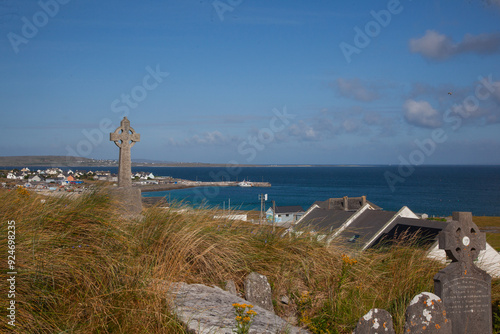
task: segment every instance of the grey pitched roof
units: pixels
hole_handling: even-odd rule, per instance
[[[372,247],[385,240],[391,240],[404,233],[414,234],[419,232],[419,242],[426,243],[435,240],[439,232],[446,227],[446,222],[433,221],[422,219],[397,217],[391,221],[398,212],[390,211],[384,211],[378,206],[370,202],[364,197],[346,198],[331,198],[325,201],[317,201],[309,211],[296,225],[296,229],[310,229],[316,232],[323,231],[331,236],[333,232],[343,226],[346,221],[358,212],[364,203],[368,203],[374,210],[369,209],[363,212],[346,227],[341,233],[331,240],[337,244],[358,248],[367,248]]]
[[[385,227],[379,237],[367,246],[372,247],[385,240],[390,240],[396,238],[404,233],[412,234],[419,233],[420,242],[429,243],[435,240],[439,232],[447,226],[447,222],[434,221],[430,220],[398,217],[389,225]]]
[[[275,213],[291,213],[304,212],[303,208],[300,206],[276,206],[275,209]]]
[[[397,212],[391,211],[369,210],[365,210],[361,215],[356,218],[340,235],[335,238],[335,242],[341,242],[349,241],[352,237],[356,236],[357,244],[364,244],[370,240],[375,234],[381,230],[384,226]]]
[[[308,228],[313,229],[316,231],[322,231],[331,232],[338,228],[348,219],[356,212],[352,211],[336,210],[331,210],[320,208],[313,208],[307,215],[303,216],[299,222],[296,226],[297,229],[301,229]]]
[[[331,198],[324,201],[317,201],[313,203],[324,209],[337,210],[345,210],[345,202],[344,198]],[[363,200],[368,203],[374,208],[378,210],[382,208],[376,205],[362,197],[347,197],[347,210],[351,211],[355,211],[363,206]]]
[[[428,243],[432,242],[436,239],[439,232],[446,227],[446,222],[435,221],[424,219],[410,218],[398,217],[383,229],[379,231],[380,235],[374,240],[373,240],[368,244],[366,244],[367,248],[375,246],[385,241],[392,240],[406,233],[411,235],[412,234],[419,233],[419,242],[424,243]]]

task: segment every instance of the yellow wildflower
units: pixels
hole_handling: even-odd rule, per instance
[[[355,258],[350,258],[348,255],[344,254],[342,254],[342,259],[344,263],[349,265],[353,265],[357,263],[357,260],[353,259]]]

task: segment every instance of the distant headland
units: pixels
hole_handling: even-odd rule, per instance
[[[66,166],[77,167],[118,167],[118,161],[110,159],[96,159],[72,156],[0,156],[0,166],[45,166],[62,167]],[[186,162],[170,162],[151,160],[132,159],[132,167],[195,167],[225,167],[229,164],[221,163]],[[314,167],[318,166],[331,167],[367,167],[364,165],[329,165],[307,164],[238,164],[238,166],[247,167]]]

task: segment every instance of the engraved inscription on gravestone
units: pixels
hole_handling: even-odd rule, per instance
[[[491,277],[484,271],[478,268],[473,262],[478,256],[480,251],[485,249],[486,245],[485,233],[479,232],[478,227],[472,221],[472,214],[468,212],[453,212],[453,219],[439,235],[439,248],[445,250],[447,255],[453,262],[434,276],[435,293],[443,300],[447,315],[451,321],[453,334],[466,333],[473,333],[484,334],[492,332],[491,293]]]
[[[449,305],[446,309],[448,314],[451,315],[465,313],[475,313],[489,312],[490,308],[490,293],[489,291],[490,287],[487,282],[472,278],[461,278],[452,280],[445,284],[443,293],[447,296],[446,298]]]

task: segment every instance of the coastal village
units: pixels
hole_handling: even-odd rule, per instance
[[[38,191],[51,192],[55,191],[62,192],[81,192],[97,182],[117,182],[118,178],[117,174],[106,171],[65,170],[55,167],[43,169],[35,169],[31,170],[27,167],[20,169],[15,169],[0,171],[0,179],[2,179],[1,186],[5,188],[23,187],[31,190]],[[166,183],[176,182],[170,177],[165,177],[155,178],[154,173],[138,172],[131,176],[135,183],[139,185]]]

